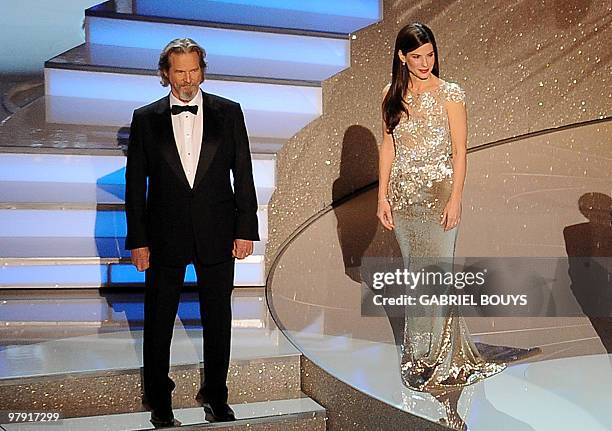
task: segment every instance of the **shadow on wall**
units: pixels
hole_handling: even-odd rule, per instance
[[[374,239],[379,228],[378,221],[376,217],[377,201],[367,200],[366,205],[360,209],[361,214],[357,217],[352,217],[353,207],[348,205],[343,206],[339,204],[348,191],[356,188],[352,174],[359,166],[378,159],[378,151],[376,138],[367,128],[357,125],[352,125],[345,132],[342,144],[339,177],[334,181],[332,189],[332,203],[338,222],[337,228],[339,241],[341,245],[346,275],[357,282],[361,282],[359,271],[362,258]]]
[[[612,273],[612,197],[602,193],[593,192],[582,195],[577,203],[580,211],[589,221],[568,226],[563,231],[567,253],[569,260],[569,273],[571,280],[571,289],[584,314],[588,317],[606,349],[608,353],[612,353],[612,281],[610,277]]]
[[[379,308],[372,307],[368,308],[364,304],[373,304],[372,298],[374,291],[368,283],[370,277],[366,274],[368,265],[364,265],[364,259],[381,257],[401,259],[401,253],[393,232],[386,231],[379,222],[377,216],[377,187],[347,202],[342,202],[347,190],[353,190],[357,188],[354,175],[355,169],[363,169],[363,165],[377,167],[378,149],[375,136],[365,127],[353,125],[346,130],[343,138],[340,165],[339,177],[334,181],[332,191],[333,207],[337,222],[337,233],[342,253],[345,275],[361,285],[362,304],[361,315],[366,316],[382,316]],[[386,310],[396,343],[400,343],[403,338],[404,317]]]

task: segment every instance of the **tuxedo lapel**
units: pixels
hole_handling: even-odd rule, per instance
[[[182,165],[178,151],[174,135],[169,102],[169,98],[168,96],[160,100],[157,112],[159,116],[160,136],[160,147],[163,155],[172,170],[186,187],[190,188],[190,186]]]
[[[203,126],[202,141],[196,174],[193,187],[195,189],[201,181],[209,168],[220,143],[223,124],[223,119],[222,114],[212,99],[204,92],[202,92],[203,99]]]

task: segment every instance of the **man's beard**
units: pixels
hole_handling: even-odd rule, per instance
[[[193,99],[197,93],[198,89],[198,85],[194,85],[192,86],[182,86],[178,88],[178,91],[180,99],[184,101],[189,101]]]

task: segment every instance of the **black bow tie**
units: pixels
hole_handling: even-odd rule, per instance
[[[197,105],[172,105],[171,108],[171,114],[173,115],[177,115],[181,113],[186,111],[190,112],[195,115],[197,115],[198,107]]]

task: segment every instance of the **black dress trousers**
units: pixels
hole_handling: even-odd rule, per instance
[[[145,316],[143,354],[144,368],[143,373],[145,398],[147,403],[160,414],[169,413],[171,409],[171,394],[176,385],[169,376],[170,350],[172,336],[185,274],[186,266],[165,266],[152,262],[145,276]],[[235,260],[231,259],[217,264],[201,264],[196,260],[194,264],[196,271],[201,320],[203,328],[204,382],[200,390],[210,402],[227,402],[228,390],[226,383],[229,365],[231,338],[231,294],[233,286]]]

